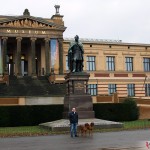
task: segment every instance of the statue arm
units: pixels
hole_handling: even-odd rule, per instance
[[[83,44],[80,42],[79,45],[82,52],[83,55],[84,53]]]
[[[74,43],[71,42],[69,46],[68,53],[72,53],[72,48],[74,44]]]
[[[71,69],[71,65],[72,55],[72,49],[73,45],[74,44],[70,43],[68,51],[68,68]]]

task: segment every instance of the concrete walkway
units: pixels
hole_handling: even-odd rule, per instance
[[[100,133],[94,133],[92,137],[86,136],[88,137],[81,137],[71,138],[69,134],[65,135],[42,136],[34,137],[26,137],[6,138],[0,138],[0,150],[148,150],[146,147],[146,141],[150,141],[150,131],[148,128],[147,130],[127,131],[112,132]]]

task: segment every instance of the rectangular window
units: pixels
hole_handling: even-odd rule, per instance
[[[68,56],[66,54],[66,70],[68,71],[69,70],[68,65]]]
[[[110,71],[115,71],[115,57],[111,56],[107,56],[106,59],[107,70]]]
[[[133,57],[127,57],[124,59],[126,59],[125,64],[126,62],[126,71],[133,71]]]
[[[150,96],[150,84],[145,84],[145,96]]]
[[[150,58],[143,58],[144,71],[148,72],[149,70],[150,72]]]
[[[97,84],[89,84],[88,87],[88,93],[93,96],[96,96],[97,94]]]
[[[127,86],[128,96],[135,96],[135,84],[128,84]]]
[[[109,95],[110,95],[116,92],[116,84],[109,84],[108,87],[108,91]]]
[[[95,56],[87,56],[87,71],[95,71],[96,70],[95,67]]]

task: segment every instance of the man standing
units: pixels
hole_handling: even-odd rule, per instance
[[[75,137],[73,136],[77,137],[77,132],[78,118],[78,113],[77,113],[75,108],[72,108],[72,112],[69,113],[70,129],[71,135],[71,137]]]
[[[83,57],[84,51],[83,46],[81,42],[79,42],[79,37],[77,34],[75,37],[75,42],[71,42],[70,45],[68,52],[68,66],[70,71],[73,72],[82,72],[83,70]]]

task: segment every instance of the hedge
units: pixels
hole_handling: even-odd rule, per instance
[[[56,120],[62,119],[63,105],[39,105],[35,106],[0,106],[0,127],[5,127],[12,126],[10,127],[21,126],[32,126],[37,125],[41,123],[48,122]]]
[[[109,103],[105,103],[103,104],[94,104],[93,107],[95,108],[93,108],[95,112],[95,117],[101,119],[113,121],[130,121],[137,120],[139,117],[139,111],[138,107],[132,104],[128,103],[115,103],[107,104]]]
[[[9,126],[13,127],[18,126],[32,126],[37,125],[41,123],[48,122],[56,120],[62,119],[63,107],[63,105],[38,105],[36,106],[0,106],[0,127],[9,127]],[[128,101],[128,100],[123,103],[107,103],[93,104],[93,109],[95,112],[95,117],[101,119],[113,121],[128,121],[137,120],[139,115],[139,112],[136,103],[132,101]]]

